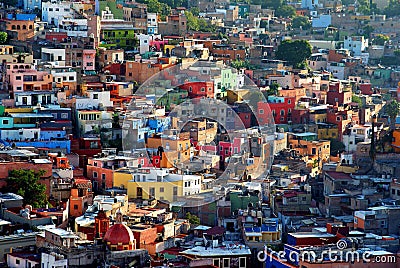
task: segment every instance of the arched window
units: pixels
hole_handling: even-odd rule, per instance
[[[285,110],[282,109],[280,112],[280,115],[283,116],[285,115]]]
[[[24,25],[22,26],[23,30],[26,30],[26,28],[27,30],[26,25]]]
[[[16,26],[14,25],[12,25],[12,30],[15,30],[16,28]]]
[[[20,25],[17,25],[17,30],[20,30]]]

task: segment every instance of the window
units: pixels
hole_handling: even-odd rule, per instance
[[[3,125],[8,125],[9,124],[9,120],[8,119],[4,119],[3,121]]]
[[[283,116],[285,115],[285,110],[282,109],[280,112],[280,115]]]
[[[160,187],[160,193],[163,193],[164,191],[164,187]]]
[[[78,205],[75,204],[74,206],[74,210],[78,210]]]
[[[201,92],[205,92],[205,88],[203,86],[201,89]]]
[[[176,187],[173,187],[173,194],[174,196],[178,195],[178,187],[174,186]]]
[[[103,173],[102,176],[102,180],[105,180],[106,178],[106,174]]]
[[[240,257],[239,260],[239,268],[245,268],[246,266],[246,258],[244,257]]]
[[[74,80],[74,76],[69,76],[69,81],[73,81]]]
[[[98,178],[98,173],[97,172],[93,172],[93,178]]]
[[[98,94],[93,94],[93,99],[98,99]]]
[[[260,109],[259,112],[259,114],[264,114],[264,110],[262,109]]]
[[[149,190],[149,194],[150,196],[148,197],[154,197],[155,195],[155,188],[153,187],[152,186]]]
[[[228,258],[224,258],[223,261],[223,268],[226,268],[230,267],[230,259]]]
[[[21,80],[22,77],[20,76],[16,76],[16,80]]]

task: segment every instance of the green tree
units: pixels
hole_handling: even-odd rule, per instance
[[[45,192],[47,187],[39,182],[40,178],[44,173],[44,171],[36,172],[29,170],[20,169],[18,170],[13,170],[9,172],[9,176],[7,179],[7,191],[20,195],[24,198],[24,202],[31,205],[36,208],[45,207],[48,202]]]
[[[193,15],[193,13],[189,11],[185,11],[185,14],[187,19],[187,23],[188,29],[193,31],[210,32],[215,32],[215,25],[210,24],[209,22],[202,18],[198,18],[197,16]]]
[[[400,104],[397,100],[393,99],[393,100],[386,104],[385,110],[387,115],[389,116],[391,125],[391,129],[394,129],[395,127],[396,118],[398,115],[400,111]]]
[[[157,0],[144,0],[143,3],[147,4],[147,8],[148,12],[153,13],[157,13],[164,17],[169,15],[171,11],[171,7],[167,4],[163,3],[161,3]]]
[[[340,141],[336,139],[331,139],[330,142],[330,153],[332,156],[336,156],[340,153],[342,153],[345,149],[345,145]]]
[[[391,39],[387,36],[382,34],[378,34],[372,41],[372,42],[374,45],[378,45],[382,46],[386,44],[385,43],[389,41]]]
[[[3,44],[7,41],[8,35],[6,32],[0,32],[0,44]]]
[[[389,17],[393,17],[398,16],[400,15],[400,5],[399,1],[395,0],[390,0],[388,6],[384,9],[383,14],[384,14]]]
[[[371,33],[375,30],[371,25],[367,25],[363,27],[363,36],[366,38],[370,38]]]
[[[199,217],[195,216],[197,215],[192,215],[190,212],[187,212],[186,215],[186,219],[190,220],[189,221],[189,223],[198,225],[199,223],[200,225],[200,221]]]
[[[363,105],[362,104],[362,101],[360,97],[354,94],[352,96],[352,102],[358,103],[360,109]]]
[[[189,11],[185,11],[186,18],[187,20],[187,24],[188,30],[198,31],[200,28],[199,24],[198,19],[197,17],[193,15],[193,13]]]
[[[305,64],[306,59],[310,57],[312,52],[312,48],[308,41],[306,40],[294,40],[296,41],[289,40],[285,40],[279,45],[277,50],[276,53],[276,57],[277,59],[287,61],[287,62],[295,67],[298,67]]]
[[[311,28],[311,23],[308,17],[302,16],[297,16],[293,18],[292,23],[292,27],[296,29],[300,29],[307,30]]]
[[[279,84],[275,82],[273,82],[270,86],[269,84],[269,89],[267,91],[268,96],[273,95],[278,95],[279,88]]]
[[[281,0],[257,0],[254,2],[260,2],[257,4],[261,4],[262,6],[262,8],[271,8],[275,10],[276,10],[283,5],[283,1]],[[253,4],[253,1],[252,2]]]
[[[191,13],[195,16],[199,16],[200,10],[198,7],[192,7],[190,10]]]
[[[284,5],[276,9],[275,15],[278,17],[289,18],[296,16],[296,9],[294,7],[286,5]]]

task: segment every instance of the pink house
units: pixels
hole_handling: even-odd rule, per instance
[[[44,90],[52,90],[52,85],[53,79],[52,75],[45,71],[38,71],[32,67],[34,66],[30,64],[14,63],[8,63],[7,66],[7,74],[9,81],[9,87],[10,91],[16,92]]]
[[[95,70],[95,62],[96,50],[94,49],[84,49],[83,52],[83,66],[84,70]]]
[[[155,39],[150,41],[150,49],[151,47],[153,51],[161,51],[164,46],[164,45],[168,44],[168,40],[161,40],[157,38]]]
[[[241,144],[243,143],[243,139],[241,138],[235,138],[234,137],[233,142],[220,141],[219,143],[218,152],[221,158],[220,157],[221,162],[225,162],[225,159],[233,155],[241,152]]]

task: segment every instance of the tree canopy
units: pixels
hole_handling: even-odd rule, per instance
[[[294,7],[286,5],[283,5],[276,9],[275,15],[278,17],[282,17],[285,18],[290,17],[290,18],[295,16],[296,14],[296,9]]]
[[[0,32],[0,44],[3,44],[7,41],[8,35],[6,32]]]
[[[397,100],[393,99],[388,103],[386,105],[385,110],[388,116],[390,117],[391,127],[394,128],[395,124],[396,117],[399,115],[400,111],[400,104]]]
[[[7,191],[20,195],[24,198],[24,202],[31,205],[36,208],[45,207],[48,202],[45,192],[47,187],[39,182],[40,177],[44,174],[44,171],[36,172],[29,170],[20,169],[18,170],[13,170],[9,172],[9,176],[7,180]]]
[[[308,17],[304,16],[295,16],[292,21],[292,26],[293,28],[306,30],[310,29],[312,25]]]
[[[190,220],[189,221],[189,223],[194,224],[198,224],[196,225],[200,224],[200,220],[199,217],[198,217],[195,215],[193,215],[189,212],[187,212],[186,215],[186,219]]]
[[[400,4],[398,0],[390,0],[388,6],[383,10],[383,14],[384,14],[389,17],[399,16],[400,14]]]
[[[336,139],[331,139],[330,142],[330,153],[332,156],[336,156],[341,153],[345,151],[345,145],[340,141]]]
[[[360,109],[363,105],[362,104],[362,101],[360,97],[356,95],[353,94],[352,97],[352,102],[358,103]]]
[[[151,13],[157,13],[161,15],[163,17],[170,15],[171,10],[171,6],[163,1],[164,2],[160,2],[157,0],[139,0],[138,2],[147,4],[147,11]],[[170,1],[168,2],[174,2],[174,0]]]
[[[187,23],[188,29],[193,31],[210,32],[215,32],[215,25],[210,24],[209,22],[202,18],[199,18],[196,16],[190,11],[185,11],[185,14],[187,19]]]
[[[312,48],[308,41],[306,40],[294,40],[296,41],[289,40],[285,40],[279,45],[277,50],[276,53],[276,57],[277,59],[286,61],[290,64],[296,67],[298,67],[304,64],[306,60],[306,59],[310,57],[312,52]]]
[[[386,45],[384,44],[390,40],[389,36],[384,35],[382,34],[378,34],[372,41],[372,43],[375,45],[379,45],[381,46]]]

